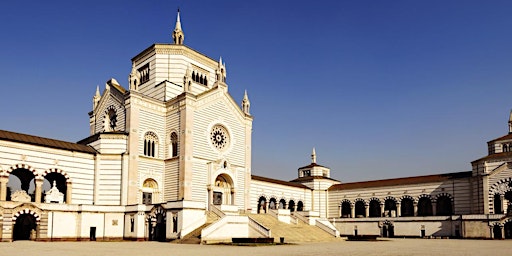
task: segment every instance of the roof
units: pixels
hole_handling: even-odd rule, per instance
[[[261,176],[251,175],[251,178],[254,180],[258,180],[260,181],[274,183],[287,186],[291,186],[299,188],[310,189],[312,189],[302,184],[291,182],[280,180],[264,177]]]
[[[487,143],[489,143],[496,142],[494,141],[507,140],[512,139],[512,133],[510,133],[508,134],[503,136],[492,140]]]
[[[75,143],[46,138],[30,135],[18,133],[2,130],[0,130],[0,140],[3,140],[28,144],[33,145],[47,147],[72,151],[81,152],[85,153],[96,154],[96,151],[92,147]]]
[[[128,135],[128,133],[121,131],[113,131],[111,132],[103,132],[92,135],[77,142],[77,144],[86,145],[91,143],[101,138],[99,137],[104,134],[124,135]]]
[[[300,177],[291,181],[292,182],[300,182],[309,181],[317,179],[325,179],[333,181],[340,182],[340,181],[329,177],[321,176],[303,176],[305,177]]]
[[[489,155],[476,160],[472,161],[472,163],[479,161],[486,160],[490,160],[502,158],[512,158],[512,152],[500,152],[502,153],[497,153],[491,154]]]
[[[377,187],[406,185],[426,183],[435,182],[439,182],[459,178],[467,178],[472,177],[472,171],[466,171],[468,172],[463,172],[442,174],[432,175],[401,178],[390,179],[369,181],[348,183],[337,184],[330,187],[329,190],[335,190],[356,189]]]
[[[318,167],[329,168],[324,166],[323,166],[316,163],[312,163],[306,166],[300,167],[298,169],[310,168],[314,167]]]

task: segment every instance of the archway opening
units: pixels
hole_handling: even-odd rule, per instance
[[[501,227],[498,225],[494,225],[492,231],[493,229],[493,238],[496,239],[501,239],[503,238],[502,235]]]
[[[27,169],[19,168],[12,171],[9,176],[7,187],[7,196],[6,201],[12,201],[14,200],[19,201],[30,201],[35,202],[35,176],[32,172]],[[27,200],[24,200],[23,197],[27,198]]]
[[[382,237],[387,237],[391,238],[394,237],[394,225],[390,222],[387,221],[382,224]]]
[[[286,201],[283,199],[282,198],[279,202],[279,209],[286,209]]]
[[[232,179],[227,175],[225,174],[221,174],[216,177],[213,190],[213,204],[216,205],[220,205],[224,204],[229,205],[233,205],[234,203],[234,187]]]
[[[16,219],[13,230],[13,241],[20,240],[31,240],[31,234],[36,231],[37,225],[37,221],[35,217],[31,214],[24,213],[24,214],[19,215]],[[35,238],[36,237],[32,237],[34,240]]]
[[[54,184],[58,191],[63,194],[62,201],[57,203],[67,202],[67,180],[65,176],[60,173],[54,172],[52,172],[47,174],[44,178],[42,189],[42,201],[47,203],[54,202],[56,201],[48,200],[46,198],[46,193],[52,188]]]
[[[346,201],[345,201],[341,203],[341,216],[339,217],[346,218],[350,218],[351,216],[351,207],[350,202]]]
[[[294,212],[295,210],[295,202],[292,200],[290,200],[288,204],[288,209],[291,211],[289,212]]]
[[[436,209],[436,215],[441,216],[447,216],[452,215],[452,205],[451,198],[447,196],[441,196],[437,198]]]
[[[366,212],[365,205],[363,201],[357,201],[355,204],[355,214],[357,218],[364,217],[366,217]]]
[[[414,203],[412,199],[410,198],[403,198],[401,201],[401,216],[406,217],[410,216],[414,216]]]
[[[371,200],[369,204],[369,217],[380,217],[381,215],[381,208],[380,203],[376,200]]]
[[[271,198],[269,201],[269,209],[275,210],[277,207],[277,200],[275,198]]]
[[[512,221],[509,221],[504,224],[504,238],[507,239],[512,239]]]
[[[267,201],[265,197],[261,196],[258,201],[258,206],[257,211],[258,215],[260,213],[266,213],[266,211]]]
[[[297,211],[304,211],[304,206],[302,201],[299,201],[297,204]]]
[[[396,203],[396,201],[392,199],[389,198],[385,200],[384,207],[384,215],[388,217],[395,217],[396,215],[397,208]]]
[[[418,216],[432,216],[433,214],[432,203],[430,198],[426,197],[423,197],[418,200]]]

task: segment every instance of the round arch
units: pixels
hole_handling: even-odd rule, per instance
[[[146,204],[147,205],[152,204],[159,201],[159,188],[158,183],[155,179],[151,178],[147,178],[142,182],[142,186],[140,190],[142,194],[142,204]]]
[[[355,210],[355,216],[356,218],[363,217],[367,217],[366,214],[366,209],[368,206],[368,204],[364,199],[358,198],[356,199],[355,200],[354,208]]]
[[[267,201],[268,201],[265,195],[260,195],[258,199],[257,205],[258,203],[257,209],[257,213],[266,213],[267,211]]]
[[[235,188],[233,179],[228,173],[222,172],[216,176],[215,180],[212,187],[213,189],[213,196],[212,201],[214,205],[223,205],[221,204],[230,205],[234,205],[235,203],[234,198],[235,200]]]
[[[432,201],[433,201],[431,196],[426,194],[421,194],[423,195],[418,196],[417,207],[418,207],[418,211],[417,215],[420,216],[432,216],[433,214]]]
[[[397,215],[397,204],[398,202],[396,198],[391,196],[388,196],[384,198],[384,216],[389,217],[396,217]]]
[[[345,218],[350,218],[351,216],[352,204],[350,200],[346,199],[345,199],[341,201],[340,208],[341,206],[340,213],[340,217]]]
[[[415,199],[411,196],[409,195],[405,195],[400,198],[400,216],[405,217],[413,216],[415,215],[414,210]]]
[[[25,164],[21,163],[23,164],[16,164],[11,166],[6,170],[5,175],[8,176],[15,170],[18,169],[25,169],[33,173],[33,175],[37,178],[41,177],[40,176],[38,172],[34,168],[29,165]]]
[[[453,214],[453,197],[448,193],[441,193],[435,196],[436,208],[436,215],[441,216],[448,216]]]

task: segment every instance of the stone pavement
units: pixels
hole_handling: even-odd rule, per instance
[[[210,256],[221,255],[229,256],[248,255],[254,256],[307,255],[360,255],[364,256],[379,255],[433,255],[437,256],[448,255],[510,255],[512,251],[512,240],[485,240],[407,239],[389,239],[385,241],[367,242],[356,241],[350,242],[341,239],[337,242],[319,243],[309,243],[294,245],[264,246],[242,246],[177,244],[153,242],[42,242],[20,241],[5,243],[0,243],[0,255],[17,255],[28,256],[35,255],[44,256],[67,255],[79,256],[102,255],[112,255],[121,256],[142,255],[146,256],[153,255],[206,255]]]

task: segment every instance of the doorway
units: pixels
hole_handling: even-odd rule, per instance
[[[33,215],[29,214],[20,214],[22,215],[18,216],[14,225],[13,232],[13,241],[20,240],[30,240],[31,238],[31,232],[32,233],[36,231],[37,225],[36,219]],[[35,235],[34,237],[31,239],[35,239]]]

